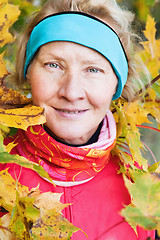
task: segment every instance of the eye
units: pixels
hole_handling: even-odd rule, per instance
[[[93,73],[97,73],[101,71],[97,68],[90,68],[89,67],[88,72]]]
[[[47,67],[47,68],[58,69],[61,67],[56,63],[54,62],[48,62],[43,65]]]
[[[50,67],[51,68],[59,68],[58,64],[54,63],[46,63],[48,64],[44,64]]]

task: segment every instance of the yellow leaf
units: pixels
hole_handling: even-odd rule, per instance
[[[140,140],[140,134],[136,133],[132,131],[128,131],[126,137],[126,142],[128,143],[131,153],[134,162],[138,163],[139,166],[143,168],[143,170],[147,170],[148,168],[148,164],[146,159],[144,158],[143,157],[141,153],[140,148],[141,150],[143,146]]]
[[[156,29],[155,24],[156,24],[154,20],[151,16],[148,15],[147,19],[146,28],[144,31],[144,34],[148,41],[141,42],[142,46],[143,44],[144,49],[140,54],[144,62],[147,66],[152,76],[152,77],[156,77],[159,73],[160,65],[160,40],[156,39]]]
[[[150,123],[150,122],[147,117],[147,116],[149,113],[149,111],[145,108],[144,107],[142,103],[141,104],[139,100],[133,102],[131,102],[126,109],[125,113],[127,117],[128,121],[128,122],[132,123],[132,122],[136,125],[141,125],[143,123]],[[136,129],[132,129],[135,131],[136,131]]]
[[[154,43],[155,39],[156,30],[155,25],[156,24],[154,20],[154,18],[152,18],[149,14],[147,17],[146,29],[144,30],[144,34],[147,39],[152,43]]]
[[[151,101],[147,102],[144,104],[144,108],[148,110],[149,113],[155,118],[158,123],[160,123],[160,106],[159,102],[156,102]]]
[[[9,74],[5,66],[3,61],[3,57],[4,53],[0,54],[0,86],[2,84],[6,76]]]
[[[39,195],[36,199],[34,203],[37,206],[35,207],[41,208],[42,215],[43,214],[44,214],[49,211],[53,209],[54,208],[55,208],[57,213],[61,213],[61,212],[64,208],[69,206],[71,204],[62,204],[60,201],[61,195],[63,195],[59,193],[45,192],[47,193],[43,193]]]
[[[35,235],[40,239],[61,239],[66,240],[71,238],[72,233],[77,231],[81,229],[74,226],[66,219],[61,215],[61,211],[66,207],[70,205],[71,204],[63,204],[60,202],[60,198],[62,194],[56,193],[46,192],[48,193],[43,193],[39,195],[36,199],[34,203],[35,206],[40,209],[40,214],[41,218],[38,221],[38,225],[37,222],[33,224],[32,231],[33,236],[36,236]]]
[[[22,95],[18,92],[0,85],[0,124],[10,127],[19,128],[26,130],[28,126],[41,124],[45,123],[46,120],[44,114],[44,110],[43,108],[30,105],[28,105],[32,103],[32,100]],[[22,107],[27,106],[24,108]]]
[[[22,108],[3,110],[5,109],[0,109],[0,124],[4,125],[9,127],[20,128],[24,130],[27,130],[28,126],[35,125],[37,125],[45,123],[46,120],[44,114],[44,109],[40,107],[32,106],[30,107]]]
[[[9,174],[7,169],[6,169],[0,172],[0,203],[5,209],[11,213],[15,204],[16,200],[16,181],[12,178],[10,174]],[[28,187],[26,187],[17,183],[19,185],[17,185],[20,192],[23,193],[27,191],[28,191]]]
[[[141,123],[148,122],[147,116],[149,112],[147,109],[143,109],[143,105],[141,105],[140,101],[135,101],[131,103],[124,102],[122,99],[119,99],[114,106],[115,106],[116,109],[119,115],[119,119],[117,125],[118,129],[120,129],[117,141],[118,145],[117,149],[125,147],[126,149],[128,145],[131,154],[133,163],[137,163],[145,170],[148,168],[147,161],[142,155],[140,150],[141,150],[143,146],[140,140],[140,134],[138,129],[136,125],[140,125]],[[130,158],[126,155],[122,154],[121,150],[119,149],[119,154],[118,154],[123,163],[126,165],[129,163]],[[124,145],[125,143],[122,143],[121,136],[123,140],[123,138],[125,138],[126,144],[126,146]],[[131,164],[130,162],[130,166],[134,166]]]
[[[0,47],[2,47],[7,43],[11,42],[13,39],[12,35],[10,34],[8,30],[17,19],[20,13],[18,6],[13,6],[15,5],[8,4],[8,1],[4,0],[0,3],[0,30],[1,28],[0,35]]]

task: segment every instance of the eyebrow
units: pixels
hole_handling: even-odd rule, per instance
[[[65,58],[63,56],[59,56],[62,54],[58,55],[60,54],[57,55],[55,52],[55,54],[50,52],[47,53],[45,50],[42,55],[41,53],[42,57],[43,55],[48,56],[56,60],[58,60],[64,62],[65,62]],[[83,60],[83,58],[81,62],[84,64],[86,64],[93,65],[91,64],[95,65],[99,65],[99,63],[101,64],[102,62],[104,67],[104,65],[107,66],[107,64],[104,64],[100,58],[97,59],[96,57],[95,59],[87,60]],[[104,57],[104,61],[105,59],[109,64],[110,65],[111,65],[109,61],[107,60],[108,59]],[[103,55],[102,56],[103,58]]]

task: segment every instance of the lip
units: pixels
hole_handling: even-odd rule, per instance
[[[59,116],[63,118],[68,119],[75,120],[80,118],[89,110],[87,109],[82,109],[84,110],[80,109],[62,109],[54,108],[54,109]]]

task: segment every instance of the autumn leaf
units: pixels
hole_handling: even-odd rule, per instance
[[[23,167],[28,168],[36,172],[42,177],[48,179],[52,184],[52,179],[50,178],[48,174],[43,168],[43,167],[38,164],[35,163],[30,161],[23,157],[15,154],[13,155],[12,155],[7,152],[4,152],[0,153],[0,163],[4,163],[2,164],[9,163],[15,163]]]
[[[4,216],[0,223],[0,228],[4,227],[0,232],[0,237],[5,236],[7,240],[8,234],[11,237],[10,240],[15,237],[20,240],[53,239],[70,239],[71,235],[80,229],[75,227],[62,216],[61,211],[70,204],[64,204],[60,202],[61,194],[57,193],[45,192],[47,193],[41,193],[38,188],[39,187],[30,190],[26,187],[22,185],[13,179],[10,175],[7,170],[3,170],[0,174],[0,203],[5,209],[9,211],[7,215],[7,220]],[[8,222],[4,225],[4,218]]]
[[[3,143],[4,138],[0,130],[0,153],[7,151],[6,150],[6,149]]]
[[[127,105],[127,107],[125,109],[125,113],[128,120],[128,122],[130,122],[134,131],[136,131],[137,130],[136,125],[141,125],[143,123],[151,123],[148,119],[149,109],[146,107],[144,106],[146,105],[139,100],[136,100]]]
[[[16,191],[18,188],[20,192],[23,193],[29,191],[27,187],[21,185],[14,180],[8,172],[8,170],[4,170],[0,172],[0,205],[4,207],[6,210],[10,212],[10,214],[11,214],[14,207],[16,203]]]
[[[10,127],[19,128],[26,130],[28,126],[41,124],[45,123],[46,120],[44,114],[44,109],[40,107],[37,107],[29,104],[32,104],[32,100],[27,98],[27,97],[22,95],[18,92],[11,89],[9,89],[3,86],[0,86],[0,124]]]
[[[19,128],[26,130],[28,126],[41,124],[45,123],[46,120],[44,114],[44,109],[40,107],[38,107],[31,105],[32,101],[18,92],[11,89],[9,89],[3,86],[0,86],[0,124],[10,127]],[[27,106],[24,108],[22,107]]]
[[[71,235],[76,231],[81,230],[79,229],[74,226],[66,219],[60,214],[61,212],[64,208],[65,207],[69,206],[69,204],[62,204],[60,201],[61,194],[57,194],[49,192],[45,193],[43,193],[39,195],[40,196],[36,198],[34,205],[40,209],[41,216],[37,223],[36,221],[31,229],[32,233],[33,239],[70,239]]]
[[[153,18],[149,15],[148,15],[146,24],[146,28],[144,31],[144,35],[147,39],[147,41],[145,41],[141,42],[144,48],[145,49],[140,52],[140,55],[148,68],[153,78],[157,76],[159,74],[160,64],[160,50],[159,52],[160,46],[160,39],[156,39],[156,26],[155,28],[156,23]]]
[[[28,126],[37,125],[44,123],[45,123],[46,120],[44,114],[44,109],[40,107],[32,106],[31,107],[21,108],[5,110],[4,109],[0,109],[0,124],[10,127],[19,128],[24,129],[22,130],[27,130]]]
[[[117,122],[117,128],[122,130],[118,132],[117,139],[117,143],[116,152],[124,164],[124,165],[128,165],[129,161],[129,157],[133,163],[134,164],[136,163],[145,170],[148,168],[147,160],[143,157],[141,153],[141,149],[143,149],[143,145],[140,139],[140,135],[139,130],[136,124],[141,123],[145,120],[146,121],[148,122],[147,118],[147,114],[144,110],[143,112],[143,116],[139,110],[138,112],[138,107],[137,103],[129,103],[125,102],[122,100],[118,100],[117,103],[113,103],[114,108],[115,107],[117,111],[115,114],[118,115]],[[122,153],[120,149],[118,154],[118,148],[123,148],[124,144],[120,144],[121,138],[123,139],[124,137],[125,141],[125,142],[129,149],[129,155],[123,154]]]
[[[30,104],[32,104],[32,100],[23,95],[22,95],[17,91],[10,89],[4,86],[0,86],[0,108],[7,109],[21,108]]]
[[[1,54],[0,55],[0,85],[1,85],[6,77],[6,75],[7,77],[9,73],[6,68],[3,60],[4,53],[3,53]]]
[[[31,237],[30,230],[32,226],[33,223],[38,219],[40,215],[40,211],[34,205],[35,198],[31,198],[33,197],[29,196],[29,193],[22,197],[21,198],[19,190],[16,193],[16,204],[12,212],[12,215],[9,227],[9,230],[15,235],[17,239],[22,239],[27,240],[32,239]]]
[[[132,175],[133,179],[134,182],[131,182],[125,175],[124,178],[125,184],[130,194],[132,199],[132,203],[124,208],[123,210],[122,208],[121,214],[125,219],[133,228],[136,232],[136,227],[139,226],[143,227],[144,229],[151,230],[158,229],[160,232],[160,225],[159,227],[160,217],[160,186],[159,175],[155,173],[137,172],[133,171],[129,173]]]
[[[0,32],[0,47],[2,47],[6,44],[12,41],[13,39],[12,35],[11,34],[8,30],[13,24],[17,19],[20,13],[18,6],[15,6],[10,4],[9,5],[7,0],[2,0],[0,3],[0,27],[1,31]]]

